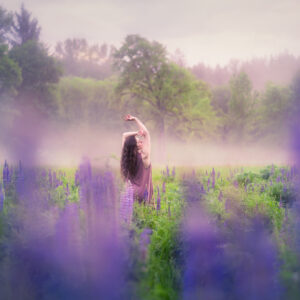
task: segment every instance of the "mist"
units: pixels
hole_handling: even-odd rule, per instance
[[[5,144],[1,143],[0,153],[1,157],[9,161],[16,163],[20,160],[25,163],[33,164],[41,166],[62,167],[77,167],[80,163],[83,157],[88,157],[94,166],[103,166],[115,168],[119,168],[121,152],[122,128],[118,129],[110,130],[92,127],[85,125],[57,127],[56,124],[51,123],[45,124],[43,130],[39,127],[32,128],[33,124],[29,125],[24,122],[18,131],[15,126],[13,127],[14,137],[13,142]],[[174,138],[165,138],[165,153],[161,153],[161,146],[159,142],[159,136],[150,132],[152,145],[151,154],[151,159],[153,167],[176,166],[195,167],[208,166],[228,166],[263,165],[274,164],[285,165],[293,162],[290,156],[288,146],[275,146],[271,144],[237,144],[205,142],[198,141],[184,142]]]

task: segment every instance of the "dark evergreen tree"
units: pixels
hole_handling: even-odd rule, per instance
[[[26,10],[24,6],[24,4],[22,4],[20,14],[16,13],[15,16],[15,21],[13,25],[13,42],[12,40],[13,45],[22,45],[29,41],[38,41],[39,39],[41,29],[38,23],[37,19],[31,17],[31,13]]]

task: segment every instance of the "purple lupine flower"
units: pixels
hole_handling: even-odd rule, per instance
[[[169,177],[170,175],[170,173],[168,165],[166,167],[166,176]]]
[[[54,170],[52,177],[53,175],[53,182],[54,186],[56,186],[57,180],[56,172]]]
[[[215,187],[215,178],[213,176],[212,181],[212,189],[216,188]]]
[[[223,242],[222,238],[217,229],[201,211],[190,213],[184,229],[185,259],[185,268],[183,276],[183,300],[194,299],[227,299],[226,294],[227,284],[230,280],[229,266],[225,256],[224,250],[222,246]]]
[[[212,174],[212,189],[216,188],[215,187],[215,171],[213,167]]]
[[[195,203],[201,201],[203,198],[203,186],[199,180],[198,181],[197,177],[189,175],[183,182],[184,191],[184,195],[187,202],[189,204]]]
[[[210,190],[209,181],[207,184],[207,192],[211,191]]]
[[[175,165],[172,170],[172,177],[174,177],[174,179],[176,174]]]
[[[171,217],[171,213],[170,202],[168,202],[168,217]]]
[[[263,185],[261,185],[260,191],[262,194],[265,190],[265,186]]]
[[[215,175],[215,171],[213,167],[211,175],[214,177]]]
[[[223,198],[223,194],[221,190],[218,197],[219,202],[220,200],[221,202]]]
[[[250,230],[238,224],[234,228],[233,236],[235,247],[229,252],[233,262],[236,260],[237,255],[242,254],[241,258],[235,269],[235,282],[234,291],[235,297],[232,299],[282,299],[282,293],[283,291],[279,279],[279,261],[278,254],[270,236],[265,229],[263,220],[256,216],[250,223]]]
[[[287,169],[286,176],[286,177],[287,182],[290,178],[290,174],[288,170]]]
[[[56,188],[62,185],[62,182],[58,179],[56,179],[55,182],[55,188]]]
[[[16,191],[18,196],[20,196],[24,193],[25,187],[25,176],[24,171],[25,171],[23,167],[22,166],[21,161],[19,161],[19,167],[17,172],[16,183]]]
[[[0,182],[0,211],[4,210],[3,209],[4,203],[4,196],[2,186]]]
[[[12,238],[7,240],[9,250],[4,253],[6,259],[0,261],[0,270],[7,269],[10,274],[1,280],[1,286],[5,286],[5,289],[0,289],[0,299],[19,299],[21,294],[23,299],[31,299],[37,297],[41,299],[128,299],[123,293],[125,286],[125,244],[122,239],[117,222],[114,222],[116,207],[115,183],[106,173],[100,178],[92,177],[85,185],[86,190],[85,199],[89,202],[79,210],[78,203],[68,203],[61,209],[57,206],[47,207],[42,204],[49,193],[49,190],[39,188],[38,175],[26,170],[24,172],[26,183],[23,195],[25,201],[20,202],[12,211],[11,226],[19,230],[12,230]],[[99,202],[103,203],[101,210],[96,209]],[[92,192],[95,184],[97,193]]]
[[[68,199],[70,194],[69,185],[67,182],[65,190],[66,199]]]
[[[226,199],[225,202],[225,210],[228,212],[230,208],[230,203],[229,199]]]
[[[79,179],[79,170],[77,169],[75,173],[75,185],[78,186],[79,186],[79,182],[80,184]]]
[[[51,189],[53,185],[52,174],[51,170],[49,170],[48,175],[49,185]]]
[[[128,184],[128,185],[125,192],[121,197],[120,210],[120,216],[122,220],[126,223],[131,224],[132,217],[133,213],[134,193],[133,188],[131,184]]]
[[[152,229],[148,228],[144,228],[141,234],[140,235],[139,247],[141,258],[142,261],[146,261],[148,254],[148,246],[150,243],[150,237],[152,233]]]
[[[238,188],[239,186],[237,179],[236,181],[235,179],[234,183],[233,183],[235,188]]]
[[[201,190],[200,190],[203,195],[205,192],[206,192],[204,187],[202,183],[201,185]]]
[[[276,181],[278,184],[281,180],[280,176],[279,175],[276,179]]]
[[[5,190],[7,186],[10,182],[10,173],[8,164],[6,160],[5,161],[3,168],[3,182],[4,188]]]
[[[274,165],[272,163],[271,174],[272,176],[274,173]]]
[[[166,185],[165,180],[162,185],[162,193],[165,193],[166,191]]]
[[[161,200],[160,196],[159,187],[157,187],[157,204],[156,209],[157,211],[161,209]]]

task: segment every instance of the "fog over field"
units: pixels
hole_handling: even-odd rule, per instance
[[[11,145],[2,145],[0,155],[10,161],[17,162],[20,158],[22,161],[47,166],[64,166],[77,167],[83,157],[88,157],[94,166],[105,166],[118,167],[121,153],[121,140],[122,132],[103,131],[86,127],[74,127],[67,129],[58,129],[49,128],[40,136],[34,131],[28,134],[19,133],[18,147],[11,140]],[[158,136],[152,135],[152,163],[155,167],[168,165],[171,166],[186,166],[190,167],[209,166],[216,166],[220,165],[229,166],[249,165],[288,164],[293,162],[287,146],[283,147],[271,145],[249,145],[228,144],[205,142],[185,142],[166,138],[165,154],[162,154]],[[31,147],[34,143],[35,148]]]

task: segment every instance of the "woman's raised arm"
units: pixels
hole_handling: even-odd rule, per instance
[[[151,164],[150,163],[150,154],[151,150],[150,135],[148,130],[144,124],[136,117],[132,116],[128,114],[129,115],[126,115],[124,119],[127,121],[135,121],[137,124],[139,128],[139,130],[137,134],[138,136],[142,136],[144,137],[142,154],[143,160],[145,160],[147,165]]]

